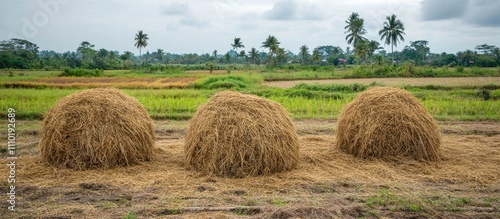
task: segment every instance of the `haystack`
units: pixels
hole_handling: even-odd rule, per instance
[[[336,145],[343,151],[361,158],[377,158],[393,160],[403,157],[407,157],[422,161],[435,161],[440,160],[441,154],[440,147],[441,137],[436,122],[429,114],[421,103],[409,92],[396,88],[378,87],[374,87],[358,95],[351,103],[344,107],[343,111],[338,120],[338,126],[336,134],[337,141]]]
[[[211,174],[226,177],[241,177],[263,175],[290,170],[296,167],[299,161],[299,149],[298,138],[292,121],[283,107],[275,102],[255,96],[229,91],[224,91],[215,95],[205,104],[198,108],[188,127],[185,143],[185,161],[188,167],[204,174]]]
[[[41,126],[41,140],[39,144],[42,158],[55,166],[80,170],[100,168],[107,168],[137,164],[143,161],[147,161],[152,158],[155,139],[154,132],[154,124],[144,107],[137,100],[114,88],[99,88],[74,93],[59,100],[46,114]]]

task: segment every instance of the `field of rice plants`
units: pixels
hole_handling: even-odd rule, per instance
[[[485,101],[480,89],[462,89],[446,91],[442,90],[408,89],[419,98],[429,112],[438,120],[459,121],[469,121],[500,120],[500,90],[488,91],[489,99]],[[255,90],[239,90],[245,93],[256,94],[277,102],[284,106],[294,119],[336,119],[344,106],[352,100],[358,92],[338,92],[314,91],[298,88],[281,89],[277,88],[262,88]],[[190,89],[123,89],[124,92],[134,97],[144,105],[153,118],[162,119],[187,119],[191,117],[199,106],[207,101],[209,97],[221,89],[210,90]],[[45,112],[53,106],[57,100],[67,95],[78,91],[78,89],[10,89],[2,88],[0,99],[0,108],[5,109],[10,107],[17,109],[19,119],[41,119]],[[6,111],[2,111],[1,116],[5,116]]]

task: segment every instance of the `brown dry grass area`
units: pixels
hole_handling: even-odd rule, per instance
[[[274,87],[286,88],[290,88],[300,83],[315,84],[313,83],[324,84],[338,83],[341,84],[352,84],[356,83],[369,85],[374,82],[388,86],[402,86],[406,85],[415,86],[424,86],[428,85],[445,86],[480,86],[492,84],[500,84],[500,77],[448,77],[444,78],[374,78],[352,79],[311,80],[282,81],[268,82],[263,83],[263,85]]]
[[[359,218],[391,217],[396,218],[500,218],[500,122],[481,122],[439,123],[443,136],[443,149],[445,160],[435,163],[422,163],[410,160],[401,160],[397,162],[369,161],[359,159],[341,152],[334,147],[336,123],[330,120],[300,120],[295,122],[300,138],[300,166],[291,172],[275,174],[269,176],[232,179],[200,175],[195,172],[185,170],[183,162],[183,146],[186,121],[157,121],[157,141],[154,160],[141,165],[105,170],[77,171],[54,168],[40,161],[37,147],[39,121],[19,121],[18,135],[19,157],[16,168],[17,213],[8,212],[6,201],[0,203],[0,213],[6,217],[65,218],[121,218],[134,211],[137,218]],[[6,180],[7,165],[0,165],[0,176]],[[6,194],[6,183],[3,179],[0,193]],[[0,163],[8,163],[3,153]]]
[[[15,88],[25,88],[45,86],[52,88],[88,88],[111,87],[126,89],[143,88],[152,88],[156,89],[167,88],[183,88],[195,82],[199,78],[195,77],[186,77],[164,78],[133,77],[55,77],[53,78],[40,78],[30,81],[6,82],[3,86]]]

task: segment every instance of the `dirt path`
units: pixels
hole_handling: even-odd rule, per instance
[[[493,84],[500,84],[500,77],[456,77],[452,78],[374,78],[352,79],[343,79],[321,80],[307,80],[285,81],[264,82],[263,85],[274,87],[289,88],[301,83],[314,84],[314,83],[323,84],[339,83],[340,84],[351,84],[356,83],[365,84],[369,84],[374,82],[389,86],[400,86],[404,85],[419,86],[431,85],[452,86],[479,86]]]

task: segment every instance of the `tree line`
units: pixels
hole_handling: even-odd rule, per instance
[[[94,45],[87,41],[81,42],[75,50],[62,53],[46,50],[40,51],[37,45],[25,39],[13,39],[0,41],[0,69],[12,68],[17,69],[61,69],[66,67],[77,68],[104,69],[128,69],[154,65],[167,64],[189,65],[196,64],[224,64],[229,65],[234,64],[265,65],[271,67],[282,67],[290,64],[307,65],[377,64],[382,65],[411,62],[417,65],[440,66],[466,66],[491,67],[500,66],[500,49],[496,46],[485,44],[478,45],[473,49],[469,49],[455,53],[430,53],[427,40],[419,40],[411,42],[400,51],[394,52],[394,48],[404,42],[405,28],[403,22],[395,15],[387,16],[382,28],[379,32],[380,40],[391,47],[391,52],[384,51],[380,45],[379,41],[366,38],[367,31],[364,27],[364,20],[358,13],[352,12],[345,21],[345,39],[349,46],[344,49],[338,46],[327,45],[315,47],[312,52],[306,44],[299,47],[297,54],[280,46],[279,40],[274,36],[270,35],[264,40],[259,48],[252,47],[246,52],[242,39],[236,36],[230,44],[230,50],[221,55],[216,49],[210,53],[196,54],[198,53],[180,54],[169,53],[160,48],[155,51],[142,54],[142,49],[148,46],[149,36],[141,30],[135,35],[134,44],[139,50],[139,57],[128,51],[123,52],[107,50],[103,48],[97,50]]]

